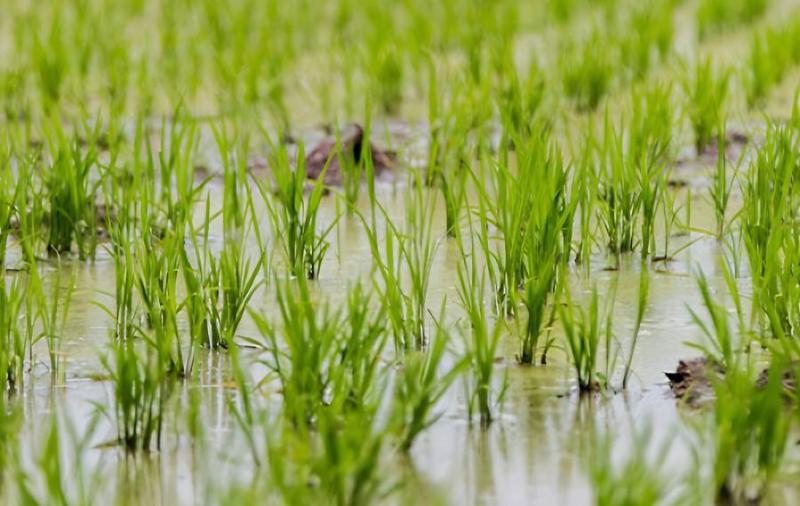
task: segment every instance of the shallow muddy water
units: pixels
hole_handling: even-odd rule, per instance
[[[679,359],[699,354],[685,343],[698,341],[700,334],[690,315],[689,307],[702,314],[700,295],[692,272],[701,268],[715,289],[725,287],[719,268],[721,246],[712,238],[695,235],[671,238],[672,249],[691,241],[695,242],[651,275],[650,299],[633,362],[634,377],[628,392],[581,396],[577,392],[562,349],[551,349],[546,366],[519,366],[515,357],[520,345],[513,331],[503,336],[496,368],[507,373],[508,390],[497,421],[485,430],[468,422],[462,385],[455,385],[436,408],[442,416],[414,445],[409,461],[397,473],[412,482],[413,495],[423,503],[466,504],[589,504],[591,496],[585,469],[585,452],[591,432],[612,429],[623,447],[634,425],[650,424],[653,441],[669,441],[668,467],[688,458],[691,438],[684,419],[705,416],[678,404],[669,391],[663,372],[674,368]],[[54,403],[74,427],[84,428],[98,422],[81,452],[76,470],[99,482],[102,494],[133,503],[194,504],[216,501],[231,481],[250,475],[252,463],[229,404],[238,402],[225,353],[204,351],[197,359],[199,383],[179,384],[167,411],[161,452],[131,458],[109,443],[114,437],[112,389],[102,362],[108,346],[111,321],[100,305],[113,303],[107,294],[114,290],[113,261],[102,251],[93,264],[66,263],[49,269],[48,277],[74,275],[76,290],[61,347],[63,380],[52,382],[46,362],[35,363],[32,380],[20,394],[25,408],[25,438],[30,438],[31,460],[39,447]],[[344,214],[334,235],[333,243],[314,288],[337,302],[357,277],[368,283],[371,270],[371,250],[358,218]],[[639,277],[637,260],[623,259],[620,271],[607,270],[613,259],[595,255],[591,262],[591,280],[605,297],[612,282],[617,284],[612,323],[621,351],[627,350],[635,319]],[[431,277],[428,306],[435,309],[447,299],[446,324],[457,330],[461,317],[456,286],[457,243],[440,237]],[[380,183],[377,196],[393,219],[401,219],[407,185],[400,176],[394,183]],[[188,405],[196,396],[206,427],[196,442],[186,434]],[[693,199],[693,227],[710,229],[714,222],[700,190]],[[570,275],[573,294],[578,298],[588,296],[590,286],[583,267],[575,267]],[[269,286],[260,288],[251,305],[266,314],[274,314],[275,306]],[[340,206],[334,194],[325,198],[322,222],[335,218]],[[255,351],[245,350],[255,380],[265,374]],[[238,334],[249,337],[258,335],[252,322],[246,319]],[[438,202],[434,230],[444,231],[443,206]],[[209,194],[218,198],[222,187],[213,182]],[[37,344],[36,353],[45,358],[44,342]],[[621,354],[617,362],[617,377],[623,367]],[[219,229],[211,241],[222,242]],[[362,191],[361,209],[368,209]],[[747,280],[741,280],[745,294]]]

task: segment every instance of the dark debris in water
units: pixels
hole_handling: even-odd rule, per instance
[[[337,138],[333,136],[325,137],[306,157],[305,162],[307,177],[311,179],[318,179],[321,175],[327,163],[328,165],[327,171],[324,176],[324,183],[328,185],[338,185],[342,183],[343,174],[341,165],[345,158],[356,164],[360,163],[363,150],[364,134],[363,128],[357,124],[351,124],[342,131],[339,137],[340,151],[337,145]],[[380,177],[384,173],[394,168],[394,158],[391,153],[380,149],[374,143],[370,143],[369,148],[376,177]]]

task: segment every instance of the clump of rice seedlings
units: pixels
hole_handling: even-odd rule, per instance
[[[25,286],[17,276],[9,283],[4,274],[0,280],[0,372],[3,378],[4,391],[14,392],[21,386],[23,381],[24,363],[27,352],[31,344],[20,325],[21,312],[25,307],[24,300],[27,295]],[[2,404],[1,408],[5,410],[6,406]]]
[[[395,386],[394,403],[395,420],[401,449],[408,452],[417,436],[437,421],[438,416],[432,413],[437,403],[444,395],[452,384],[463,372],[468,363],[466,359],[457,360],[454,364],[444,367],[447,355],[447,350],[450,339],[450,332],[442,326],[445,305],[443,304],[436,330],[426,350],[412,353],[406,355]]]
[[[6,145],[0,155],[0,267],[5,266],[5,261],[9,237],[12,231],[12,227],[19,218],[19,210],[18,206],[29,185],[29,177],[24,168],[18,169],[19,173],[15,181],[11,165],[13,156],[11,146]]]
[[[112,335],[109,357],[104,357],[103,362],[113,385],[114,407],[114,419],[116,423],[118,443],[130,452],[145,451],[161,448],[164,406],[172,390],[164,364],[155,342],[137,330],[133,335],[121,340]]]
[[[697,9],[697,20],[699,32],[699,38],[703,39],[711,35],[716,34],[743,24],[749,23],[754,19],[759,17],[766,11],[769,1],[765,0],[701,0]]]
[[[714,381],[715,402],[711,423],[699,427],[701,436],[707,445],[713,464],[713,471],[706,489],[713,491],[715,502],[731,504],[748,504],[762,502],[770,484],[774,480],[784,458],[789,442],[790,417],[786,416],[784,402],[783,374],[785,369],[780,367],[780,362],[773,362],[766,385],[760,388],[753,379],[752,368],[747,363],[725,368],[725,376]]]
[[[545,97],[546,85],[543,71],[535,59],[529,64],[526,75],[522,76],[513,60],[513,56],[510,51],[502,58],[502,66],[500,71],[505,77],[504,88],[499,92],[498,107],[506,135],[510,137],[518,135],[524,138],[534,134],[534,129],[542,126],[543,121],[540,120],[540,111]],[[506,142],[513,141],[513,138],[507,138]]]
[[[588,467],[592,486],[593,503],[599,506],[643,506],[670,503],[666,500],[675,485],[662,467],[670,449],[669,440],[655,447],[651,443],[653,435],[652,427],[649,422],[642,427],[633,429],[633,441],[627,445],[618,444],[622,438],[608,434],[595,436]],[[620,461],[619,450],[615,451],[620,445],[631,449]]]
[[[60,129],[50,146],[55,152],[52,162],[43,168],[44,196],[48,204],[48,238],[47,243],[49,251],[56,254],[70,253],[73,243],[77,244],[78,253],[81,260],[94,258],[97,242],[97,226],[96,197],[100,182],[92,180],[93,171],[97,166],[97,154],[91,142],[87,150],[81,147],[77,139],[67,140],[64,136]]]
[[[627,389],[628,384],[632,369],[631,369],[634,355],[638,340],[642,322],[645,314],[649,295],[649,273],[644,262],[641,266],[636,318],[634,326],[633,334],[623,374],[622,388]]]
[[[285,145],[281,144],[273,152],[272,171],[275,179],[274,200],[270,195],[271,191],[264,182],[257,181],[259,192],[267,208],[272,228],[289,264],[293,276],[317,279],[326,253],[330,245],[327,238],[336,223],[334,219],[326,228],[318,229],[318,219],[320,207],[325,188],[323,181],[328,165],[315,181],[308,197],[304,195],[306,180],[304,149],[300,149],[297,155],[296,168],[292,168]]]
[[[410,191],[406,193],[405,206],[406,214],[402,230],[394,223],[383,208],[372,198],[373,214],[377,207],[383,215],[385,225],[383,237],[379,237],[374,213],[371,219],[372,225],[364,216],[360,215],[369,242],[376,275],[376,289],[385,303],[396,351],[400,353],[414,348],[419,349],[424,347],[426,340],[427,295],[433,262],[439,242],[434,239],[433,220],[435,209],[435,194],[424,189],[420,175],[416,173],[409,178]]]
[[[610,89],[612,84],[614,71],[614,64],[603,43],[604,38],[598,29],[594,29],[590,37],[583,41],[570,43],[562,54],[560,62],[562,84],[565,95],[574,102],[578,110],[585,111],[594,110]]]
[[[492,422],[494,406],[501,403],[505,390],[505,386],[495,394],[495,359],[502,328],[499,322],[491,322],[487,314],[484,287],[486,281],[484,273],[478,266],[474,245],[471,251],[466,250],[460,242],[461,260],[458,265],[458,288],[461,304],[466,314],[465,329],[465,340],[471,372],[471,387],[469,406],[470,416],[476,403],[482,426]]]
[[[743,185],[743,206],[740,216],[741,228],[753,283],[753,317],[772,312],[771,322],[785,328],[784,333],[791,334],[791,322],[797,312],[791,303],[795,292],[791,287],[795,285],[793,270],[789,266],[796,255],[796,239],[793,231],[794,213],[798,199],[793,181],[793,176],[797,161],[796,149],[797,137],[795,129],[790,126],[770,125],[764,143],[751,164]]]
[[[633,80],[638,80],[646,76],[652,66],[660,60],[665,58],[671,46],[674,28],[672,17],[673,2],[669,0],[648,2],[633,10],[624,33],[619,40],[621,65],[627,70]]]
[[[575,206],[567,197],[568,173],[559,150],[542,134],[524,140],[519,139],[515,142],[517,155],[516,171],[511,169],[507,155],[491,164],[488,175],[490,187],[486,189],[473,172],[478,191],[478,205],[476,210],[480,231],[478,244],[487,261],[489,281],[494,289],[496,308],[506,314],[515,314],[519,289],[523,288],[529,277],[552,277],[545,271],[556,269],[555,263],[547,264],[542,258],[565,263],[568,259],[571,229]],[[493,238],[494,229],[499,237]],[[525,356],[533,356],[524,352]]]
[[[723,262],[722,269],[729,292],[734,304],[738,320],[737,333],[731,330],[727,308],[715,301],[707,280],[704,274],[700,273],[698,277],[698,287],[710,320],[710,327],[691,307],[689,310],[696,325],[700,328],[705,339],[705,343],[690,344],[703,352],[706,357],[713,363],[721,366],[726,370],[739,368],[741,352],[748,349],[749,344],[739,292],[734,279],[725,263]]]
[[[593,288],[591,298],[588,309],[578,306],[572,299],[567,290],[564,305],[559,307],[559,318],[563,326],[565,345],[570,362],[576,375],[579,391],[582,393],[595,391],[603,387],[599,380],[607,382],[608,378],[598,377],[597,367],[600,350],[601,340],[608,344],[611,340],[611,310],[603,322],[597,289]]]
[[[38,319],[41,324],[41,332],[33,338],[34,343],[43,339],[47,344],[51,376],[55,378],[60,371],[61,343],[70,309],[70,305],[75,285],[75,270],[70,274],[66,288],[62,286],[61,272],[56,273],[48,291],[34,265],[31,270],[29,281],[29,294],[36,302]]]
[[[769,90],[782,79],[792,57],[792,48],[787,42],[787,37],[780,32],[770,29],[763,35],[754,35],[744,71],[744,81],[747,103],[751,109],[763,103]]]
[[[325,403],[326,393],[337,356],[339,338],[342,327],[340,314],[331,310],[326,303],[317,308],[304,277],[300,277],[294,282],[290,280],[276,280],[276,291],[279,314],[278,322],[274,323],[255,311],[249,311],[264,340],[259,344],[269,352],[264,364],[273,372],[279,383],[282,391],[284,416],[294,427],[307,427],[316,423],[321,408]]]
[[[682,85],[687,101],[687,113],[694,135],[695,146],[698,153],[702,152],[711,142],[721,134],[719,127],[725,124],[725,113],[724,109],[729,87],[729,73],[725,71],[720,72],[714,69],[714,65],[710,59],[697,61],[692,71],[687,71],[682,81]]]
[[[577,167],[571,186],[573,197],[578,206],[579,226],[579,241],[575,258],[576,264],[583,264],[588,272],[591,256],[595,241],[595,222],[594,218],[597,212],[596,205],[598,201],[598,174],[595,168],[593,156],[594,144],[594,137],[593,128],[591,124],[587,130],[588,134],[584,140]]]
[[[244,315],[248,305],[260,284],[257,278],[260,260],[253,262],[249,259],[241,246],[234,242],[226,242],[217,264],[219,283],[218,294],[220,301],[221,309],[212,308],[212,313],[217,312],[219,342],[215,342],[212,338],[208,344],[212,348],[221,346],[226,347],[232,346],[234,337]]]
[[[180,270],[182,239],[173,234],[169,234],[156,243],[154,239],[145,235],[132,246],[136,280],[135,285],[141,302],[146,328],[142,330],[152,342],[164,370],[170,371],[179,376],[186,376],[192,359],[185,361],[178,321],[180,302],[178,298],[178,275]]]
[[[640,190],[643,185],[650,185],[647,172],[644,179],[639,177],[642,171],[638,170],[640,164],[626,156],[623,136],[614,129],[606,119],[606,125],[603,144],[600,148],[602,168],[599,192],[599,220],[605,232],[608,250],[619,258],[620,254],[634,251],[637,245],[636,228],[642,203],[640,196]]]
[[[343,406],[348,409],[357,409],[372,402],[376,383],[381,379],[381,366],[388,337],[385,304],[373,310],[372,293],[365,290],[359,282],[348,289],[348,292],[340,338],[337,345],[340,349],[337,362],[338,372],[335,376],[335,385],[333,395],[347,399]]]

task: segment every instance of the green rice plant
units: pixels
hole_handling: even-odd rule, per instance
[[[641,188],[645,186],[650,190],[650,179],[651,173],[648,166],[626,156],[623,136],[614,129],[606,118],[606,125],[603,143],[599,148],[599,154],[602,165],[599,193],[599,220],[605,232],[608,250],[619,258],[620,254],[635,251],[637,245],[636,228],[642,205]],[[653,203],[652,198],[649,203]]]
[[[47,343],[51,377],[55,379],[60,372],[61,356],[61,345],[70,308],[71,301],[75,287],[76,271],[73,269],[66,286],[62,286],[61,272],[55,275],[48,292],[38,272],[34,267],[30,272],[28,283],[30,294],[28,295],[35,300],[38,319],[41,324],[41,330],[39,334],[33,337],[33,344],[43,339]]]
[[[342,327],[341,314],[333,311],[325,304],[318,308],[311,297],[308,284],[302,276],[295,281],[287,280],[276,280],[276,292],[279,315],[277,323],[269,322],[263,315],[251,310],[250,314],[264,339],[258,344],[269,353],[264,363],[277,379],[281,388],[283,400],[283,412],[286,420],[299,430],[317,423],[320,410],[324,406],[326,391],[330,385],[332,371],[337,357],[339,338]]]
[[[627,389],[630,376],[633,359],[638,340],[642,322],[645,314],[649,295],[649,274],[646,264],[643,262],[641,266],[636,318],[630,347],[624,369],[622,385],[622,389]]]
[[[308,279],[318,278],[323,259],[330,245],[327,238],[338,220],[333,220],[326,228],[318,229],[317,221],[325,187],[323,183],[328,164],[314,183],[310,194],[307,198],[303,195],[306,181],[304,149],[298,151],[296,168],[292,169],[285,145],[280,145],[276,149],[273,145],[273,161],[271,165],[276,184],[274,193],[276,202],[270,197],[270,189],[262,182],[256,181],[262,199],[266,206],[274,234],[285,255],[292,273],[296,277],[304,276]]]
[[[44,195],[48,204],[48,250],[55,254],[70,253],[74,241],[77,245],[80,260],[94,259],[97,242],[97,227],[96,196],[101,182],[92,180],[93,170],[97,165],[97,154],[92,146],[84,150],[77,139],[67,140],[60,128],[50,147],[56,152],[51,164],[43,168]]]
[[[117,430],[117,441],[127,452],[149,451],[154,448],[160,450],[165,404],[172,391],[168,370],[164,368],[164,363],[157,348],[158,344],[138,327],[135,334],[124,339],[119,339],[112,335],[109,356],[103,357],[103,364],[110,377],[113,386],[114,402],[114,418]]]
[[[609,434],[595,435],[590,459],[588,465],[593,495],[593,503],[599,506],[652,506],[671,503],[667,498],[673,495],[672,490],[675,486],[674,479],[669,478],[663,464],[669,454],[670,446],[667,441],[655,447],[651,443],[653,436],[652,424],[648,422],[640,428],[634,428],[631,443],[623,446],[631,450],[620,462],[617,448],[624,445],[618,444],[621,438]]]
[[[690,345],[702,351],[711,362],[720,366],[725,370],[738,368],[740,363],[740,353],[748,348],[749,344],[739,292],[727,264],[723,263],[722,268],[728,289],[734,302],[739,322],[737,332],[731,330],[727,308],[716,301],[704,274],[700,273],[697,278],[698,285],[705,309],[708,313],[710,325],[705,322],[693,309],[689,308],[690,313],[695,324],[700,328],[705,339],[705,343],[691,343]]]
[[[782,79],[786,70],[789,66],[793,57],[792,53],[791,34],[790,30],[782,31],[774,29],[769,29],[763,34],[754,35],[744,70],[744,82],[748,107],[753,108],[763,104],[769,90]]]
[[[561,80],[565,95],[573,101],[579,111],[587,111],[594,110],[599,104],[601,100],[609,91],[612,85],[614,74],[614,63],[602,42],[604,37],[596,27],[589,38],[581,42],[568,44],[561,56],[560,65]]]
[[[469,411],[471,416],[476,403],[482,426],[489,425],[492,420],[493,406],[501,404],[505,391],[505,386],[497,393],[494,384],[496,375],[495,360],[502,327],[498,322],[491,322],[486,312],[485,289],[485,272],[479,268],[475,254],[474,244],[469,252],[460,241],[461,259],[458,265],[458,288],[461,304],[466,314],[465,340],[469,363],[472,374],[472,391],[470,392]]]
[[[573,197],[578,204],[579,214],[579,233],[580,241],[578,245],[575,260],[577,264],[583,264],[588,272],[596,234],[594,233],[595,225],[594,217],[598,211],[596,207],[598,199],[599,176],[595,168],[593,153],[595,149],[593,127],[590,122],[582,147],[576,171],[574,175],[571,187]]]
[[[386,307],[395,346],[395,350],[398,354],[411,349],[422,349],[426,342],[427,297],[433,263],[439,242],[434,239],[433,220],[435,213],[435,194],[424,188],[420,173],[410,175],[409,184],[412,188],[405,196],[405,218],[402,230],[393,222],[384,208],[373,199],[371,223],[359,212],[369,243],[373,261],[376,288]],[[384,237],[379,237],[376,223],[376,208],[383,214],[384,226]]]
[[[358,281],[348,289],[339,344],[338,361],[336,365],[336,372],[333,376],[332,395],[347,400],[342,405],[344,409],[357,410],[371,402],[375,394],[376,386],[381,380],[382,370],[380,366],[384,357],[384,352],[389,335],[387,330],[385,301],[377,309],[373,309],[372,299],[373,293],[366,291]]]
[[[422,348],[426,341],[426,328],[427,302],[431,273],[439,242],[435,237],[433,227],[433,221],[436,211],[436,205],[435,194],[426,191],[423,186],[421,177],[419,173],[413,175],[414,189],[406,194],[405,209],[406,215],[404,226],[403,236],[399,243],[401,247],[402,259],[408,274],[409,285],[408,294],[411,310],[409,314],[411,329],[415,337],[414,346],[418,349]]]
[[[559,318],[563,327],[565,339],[565,347],[568,353],[569,360],[575,372],[580,393],[596,391],[603,386],[598,380],[597,365],[600,349],[601,339],[606,335],[605,343],[611,342],[608,337],[611,330],[611,314],[609,310],[605,321],[601,321],[598,292],[594,287],[588,310],[576,305],[567,289],[565,303],[559,307]],[[607,381],[609,378],[599,378]]]
[[[145,235],[133,245],[133,250],[136,280],[135,284],[145,319],[145,327],[142,331],[152,343],[161,364],[160,368],[183,378],[190,373],[189,368],[193,362],[191,351],[188,357],[184,356],[184,349],[178,322],[178,316],[181,304],[178,295],[178,275],[180,271],[182,239],[171,233],[156,243],[153,238]]]
[[[766,0],[700,0],[697,10],[697,20],[700,39],[731,29],[739,25],[746,24],[759,17],[765,12],[770,2]]]
[[[750,365],[740,365],[726,369],[724,378],[717,380],[714,385],[716,399],[714,407],[713,424],[707,429],[713,464],[713,482],[708,485],[715,494],[715,500],[721,503],[740,504],[759,502],[764,498],[767,488],[781,467],[789,441],[790,418],[786,416],[783,398],[783,369],[777,361],[771,365],[768,382],[761,390],[755,385]]]
[[[620,49],[620,64],[629,73],[632,80],[638,80],[644,78],[652,67],[666,56],[672,43],[674,29],[673,22],[673,11],[674,6],[671,0],[658,0],[644,3],[633,9],[618,42]]]
[[[14,222],[19,220],[19,210],[18,205],[22,201],[30,181],[26,170],[27,164],[18,169],[19,175],[15,179],[12,170],[12,159],[14,155],[10,145],[5,145],[0,153],[0,265],[4,267],[8,243],[8,239],[11,234]]]
[[[797,135],[793,127],[771,125],[768,129],[764,143],[752,161],[743,185],[743,205],[740,216],[741,227],[753,282],[753,320],[758,319],[764,313],[774,312],[773,323],[781,322],[785,333],[791,333],[790,315],[797,313],[791,303],[795,276],[790,266],[795,253],[794,213],[798,200],[793,175],[797,162],[796,151]],[[765,304],[772,307],[765,312]]]
[[[694,135],[695,146],[698,154],[720,135],[719,126],[725,124],[725,105],[728,92],[730,75],[728,71],[716,71],[710,58],[697,61],[692,71],[687,69],[681,83],[685,94],[687,103],[686,107],[687,113]]]
[[[207,344],[211,347],[228,347],[233,345],[235,335],[250,302],[260,284],[257,278],[260,263],[264,259],[258,259],[252,263],[243,250],[242,246],[234,242],[226,242],[217,264],[219,282],[218,295],[221,299],[217,304],[222,305],[218,311],[216,307],[211,308],[212,315],[217,312],[215,318],[218,322],[220,342],[215,343],[213,339]],[[215,269],[213,262],[211,270]]]
[[[465,357],[445,367],[449,342],[451,338],[448,330],[441,325],[445,314],[445,302],[440,311],[435,334],[432,338],[426,350],[410,353],[405,358],[396,383],[393,404],[396,429],[402,450],[408,452],[416,439],[421,433],[436,422],[440,416],[432,413],[440,399],[445,395],[452,384],[463,372],[469,362]]]
[[[9,283],[4,275],[0,281],[0,373],[3,377],[3,391],[15,392],[22,387],[25,358],[32,344],[20,324],[21,312],[25,309],[24,300],[28,295],[26,286],[17,276]],[[5,413],[0,414],[0,427],[2,427],[2,417]],[[0,408],[7,409],[4,403]]]
[[[507,314],[515,314],[519,291],[531,276],[549,278],[552,274],[544,271],[555,269],[555,263],[547,263],[548,259],[566,262],[568,258],[572,220],[577,202],[569,200],[567,194],[568,173],[558,148],[543,135],[516,141],[517,171],[511,170],[507,156],[491,163],[487,189],[473,171],[473,178],[478,189],[478,205],[474,212],[479,220],[480,232],[478,244],[487,260],[489,280],[494,290],[496,307]],[[527,352],[522,353],[527,357],[533,357]]]
[[[738,171],[739,163],[737,163],[737,168],[731,176],[728,175],[728,162],[726,158],[726,148],[725,129],[723,125],[719,129],[720,133],[717,142],[718,149],[716,169],[713,175],[711,187],[709,188],[710,198],[713,206],[716,225],[716,236],[718,240],[722,240],[729,222],[726,219],[727,211],[733,187]]]

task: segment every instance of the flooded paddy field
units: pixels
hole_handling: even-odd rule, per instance
[[[0,25],[0,257],[6,269],[0,293],[0,372],[5,380],[0,405],[0,495],[4,504],[659,504],[796,504],[800,497],[800,407],[795,380],[800,362],[800,245],[798,238],[800,115],[795,94],[800,82],[800,3],[787,0],[591,0],[392,2],[130,1],[82,0],[34,2],[10,1]]]

